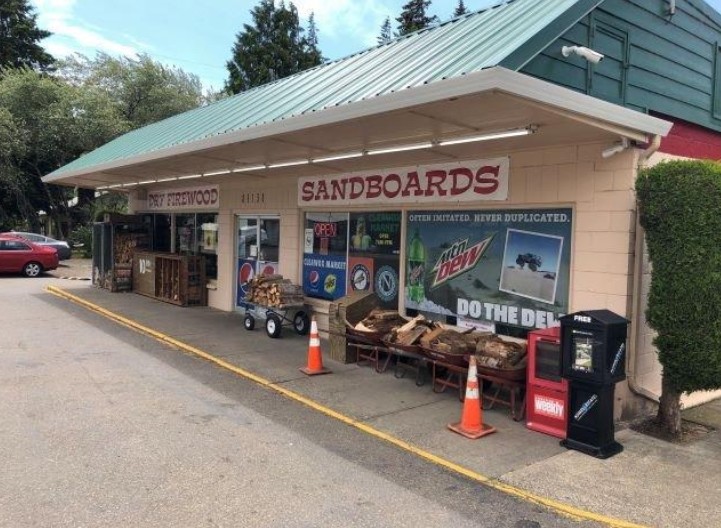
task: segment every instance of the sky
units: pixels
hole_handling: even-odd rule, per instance
[[[206,2],[194,0],[30,0],[38,16],[38,26],[54,34],[41,43],[54,57],[61,58],[76,52],[92,57],[98,52],[132,57],[139,53],[146,53],[158,62],[177,67],[199,76],[206,90],[222,88],[227,75],[225,63],[229,59],[236,35],[251,20],[250,11],[259,0],[213,0]],[[306,27],[309,14],[314,11],[319,34],[319,46],[326,59],[337,59],[375,45],[383,22],[388,15],[394,27],[396,17],[407,0],[293,0],[300,13],[302,24]],[[429,12],[444,21],[450,18],[458,0],[433,0]],[[469,11],[478,10],[496,2],[492,0],[463,0]],[[721,12],[721,0],[707,0],[714,7]]]

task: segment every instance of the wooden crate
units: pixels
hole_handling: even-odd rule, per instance
[[[346,334],[346,320],[353,326],[366,317],[371,310],[379,306],[379,300],[375,293],[356,291],[331,303],[329,307],[329,326],[330,358],[347,363],[356,361],[356,353],[348,349]]]
[[[138,252],[134,260],[135,276],[134,284],[136,292],[145,295],[150,296],[162,301],[183,306],[202,306],[207,305],[207,294],[204,258],[200,256],[190,256],[162,253]],[[145,269],[145,273],[140,273],[141,265]]]

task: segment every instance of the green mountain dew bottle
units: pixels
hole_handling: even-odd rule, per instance
[[[408,247],[407,264],[407,273],[408,295],[409,299],[417,303],[421,302],[425,299],[424,284],[424,272],[426,255],[424,246],[419,234],[418,229],[416,229]]]

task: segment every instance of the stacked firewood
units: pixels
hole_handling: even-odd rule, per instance
[[[132,234],[120,233],[116,233],[114,237],[114,245],[115,263],[132,263],[133,259],[133,255],[137,245],[137,239]]]
[[[279,308],[287,306],[302,305],[304,301],[302,289],[300,286],[294,284],[289,280],[278,274],[271,275],[259,275],[250,280],[249,287],[249,293],[246,298],[247,302],[260,305]]]
[[[387,336],[386,341],[394,344],[408,346],[417,345],[423,336],[433,330],[437,323],[426,320],[421,314],[402,325],[391,330]]]
[[[492,333],[478,340],[475,352],[478,363],[484,366],[497,369],[506,369],[519,368],[525,364],[527,353],[527,348],[524,340],[501,337]]]
[[[354,329],[362,332],[383,335],[388,334],[392,330],[408,322],[408,319],[403,317],[396,310],[385,310],[377,308],[371,311],[367,316],[353,327]]]
[[[433,331],[426,335],[421,340],[421,345],[426,348],[430,349],[443,353],[462,355],[468,355],[476,352],[476,344],[479,338],[485,335],[472,329],[465,329],[439,324]]]

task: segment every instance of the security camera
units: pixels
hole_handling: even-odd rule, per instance
[[[572,54],[575,54],[585,59],[594,64],[597,64],[603,60],[604,55],[593,50],[589,48],[581,46],[563,46],[561,51],[564,57],[568,57]]]
[[[626,138],[622,138],[621,141],[605,149],[601,152],[601,156],[605,159],[607,159],[627,149],[631,146],[631,142]]]

